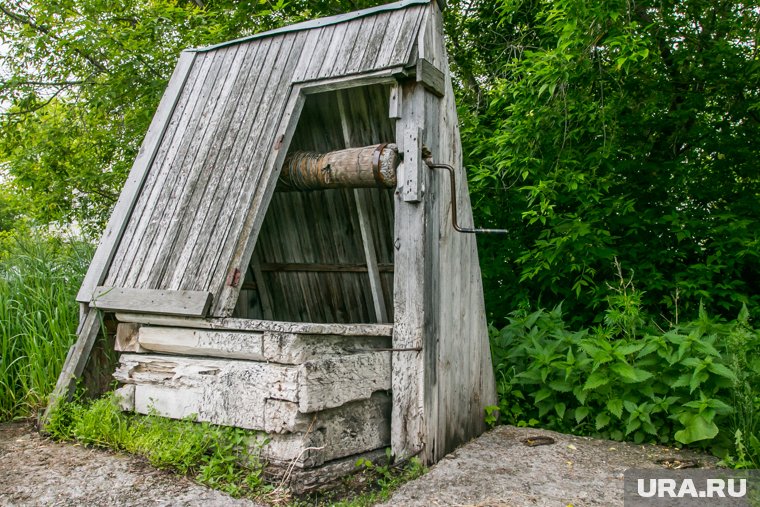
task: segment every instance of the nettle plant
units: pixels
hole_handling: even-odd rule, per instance
[[[653,332],[645,327],[636,290],[626,285],[610,298],[604,322],[595,328],[572,331],[567,328],[562,317],[561,305],[551,311],[517,312],[512,315],[507,326],[500,330],[492,329],[492,344],[499,394],[499,411],[505,423],[521,425],[540,425],[556,430],[638,442],[651,441],[686,444],[699,443],[730,445],[734,395],[740,381],[731,366],[731,359],[737,352],[757,350],[760,338],[757,332],[748,332],[748,313],[745,307],[737,320],[727,324],[715,323],[702,310],[698,320],[685,324],[673,324],[669,330]],[[754,364],[755,378],[760,374],[760,364]]]

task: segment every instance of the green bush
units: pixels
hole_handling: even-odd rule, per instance
[[[760,457],[760,446],[754,449],[760,418],[760,355],[760,331],[751,328],[746,307],[731,323],[711,320],[702,309],[697,320],[686,323],[672,323],[666,331],[648,323],[640,311],[639,295],[630,284],[624,284],[610,301],[603,323],[594,328],[572,331],[564,322],[560,305],[551,311],[513,312],[507,326],[500,330],[492,329],[491,339],[499,396],[499,412],[506,423],[522,425],[541,425],[554,430],[637,442],[652,441],[671,444],[691,444],[709,446],[716,451],[738,451],[734,444],[737,429],[747,438],[743,451],[751,460]]]
[[[47,395],[52,391],[69,348],[74,341],[78,318],[78,309],[75,297],[92,253],[91,245],[75,240],[65,240],[20,232],[0,238],[0,421],[29,416],[46,402]]]

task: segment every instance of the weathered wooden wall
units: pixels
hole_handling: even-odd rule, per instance
[[[271,201],[258,237],[247,281],[255,283],[253,306],[261,306],[261,315],[255,315],[238,305],[238,315],[279,320],[309,322],[392,322],[393,249],[392,244],[393,216],[392,189],[342,189],[293,192],[276,192]],[[290,151],[313,151],[323,153],[339,149],[394,141],[395,135],[394,124],[388,117],[390,91],[388,86],[376,85],[308,95],[290,146]],[[384,307],[392,310],[381,317],[377,314],[373,300],[373,291],[363,235],[364,225],[374,256],[374,262],[382,267],[379,282]],[[344,130],[351,133],[347,139]],[[360,208],[366,216],[359,215]]]
[[[205,321],[209,329],[200,329],[198,319],[144,317],[139,315],[121,314],[116,345],[122,352],[114,377],[123,385],[118,391],[123,408],[144,414],[155,413],[172,418],[193,417],[197,420],[266,432],[263,456],[271,465],[279,466],[316,467],[335,460],[385,447],[390,444],[390,359],[388,326],[305,325],[244,320]]]
[[[401,116],[397,125],[397,138],[405,153],[405,177],[396,199],[396,225],[395,230],[396,258],[394,347],[420,347],[420,351],[394,352],[392,364],[392,387],[394,400],[392,430],[394,452],[399,455],[408,455],[422,451],[427,462],[435,462],[460,444],[480,434],[485,428],[483,407],[496,403],[495,389],[475,236],[456,232],[451,225],[451,191],[446,173],[435,173],[420,160],[419,145],[423,144],[431,149],[433,161],[450,164],[456,168],[459,221],[464,226],[472,226],[472,215],[461,151],[454,96],[445,49],[443,45],[441,13],[437,5],[431,4],[418,39],[419,56],[444,74],[444,93],[442,98],[422,83],[407,83],[402,87]]]

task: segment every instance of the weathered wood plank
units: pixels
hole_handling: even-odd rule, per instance
[[[373,464],[381,465],[387,462],[387,457],[383,448],[373,451],[331,461],[317,467],[309,468],[290,468],[286,466],[270,466],[266,468],[264,473],[275,483],[279,483],[287,472],[289,474],[286,483],[290,490],[297,494],[302,494],[320,490],[331,484],[336,480],[364,470],[363,466],[357,466],[358,460],[368,460]]]
[[[375,352],[373,353],[360,353],[319,360],[310,360],[300,365],[298,402],[300,412],[310,412],[339,406],[348,401],[369,398],[373,392],[391,389],[391,358],[389,352]]]
[[[262,449],[262,457],[272,466],[282,466],[293,464],[299,468],[312,468],[333,460],[387,446],[390,442],[390,400],[386,393],[376,393],[368,400],[349,403],[340,407],[312,414],[301,414],[299,422],[300,430],[292,433],[271,434],[264,437],[265,443]]]
[[[367,264],[336,264],[314,263],[278,263],[268,262],[260,265],[261,272],[336,272],[359,273],[367,273],[369,268]],[[377,271],[384,273],[392,273],[395,266],[391,263],[377,263]]]
[[[76,343],[70,348],[55,387],[49,398],[48,404],[40,420],[40,426],[44,429],[48,422],[52,410],[60,401],[68,399],[73,392],[77,379],[81,376],[100,330],[100,312],[90,309],[80,327]]]
[[[214,102],[206,106],[209,116],[205,121],[205,129],[198,137],[200,143],[196,151],[190,153],[182,169],[182,174],[187,174],[174,197],[173,204],[159,221],[161,234],[157,236],[156,244],[146,261],[146,268],[142,272],[140,280],[150,286],[172,289],[182,288],[180,284],[168,279],[178,265],[183,271],[189,267],[188,259],[182,255],[195,246],[199,234],[204,231],[203,222],[209,212],[213,212],[215,200],[214,194],[225,173],[221,168],[225,165],[230,143],[235,133],[227,135],[235,127],[234,120],[245,108],[241,106],[253,66],[263,47],[240,46],[238,52],[228,54],[225,58],[221,75],[217,78],[216,86],[220,91]],[[187,164],[190,169],[183,168]]]
[[[393,348],[422,348],[425,341],[425,323],[429,316],[429,273],[425,268],[427,262],[426,241],[429,199],[419,202],[406,199],[406,188],[402,187],[397,191],[395,207],[394,302],[394,323]],[[393,352],[392,369],[393,412],[392,421],[392,447],[394,455],[401,458],[415,454],[422,449],[425,441],[424,391],[423,385],[425,372],[422,351]],[[414,164],[421,163],[420,154],[422,127],[425,123],[425,93],[423,87],[414,83],[404,83],[403,88],[404,115],[397,123],[397,138],[404,138],[404,151],[409,154],[410,159],[405,158],[404,176],[400,180],[405,186],[410,177],[406,173],[417,169]],[[419,191],[424,187],[428,172],[420,171],[420,179],[417,183]]]
[[[198,319],[134,313],[117,313],[116,316],[119,321],[149,324],[208,329],[289,332],[301,334],[317,334],[351,336],[392,336],[394,324],[355,324],[288,322],[249,319],[219,318]]]
[[[300,364],[310,360],[314,360],[389,347],[391,342],[385,337],[363,337],[298,334],[266,331],[252,332],[217,330],[202,330],[185,328],[142,326],[141,328],[129,330],[129,347],[124,347],[122,351],[157,353],[266,361],[282,364]],[[119,326],[137,326],[123,323]]]
[[[182,52],[174,71],[156,112],[127,179],[94,255],[77,296],[77,301],[86,303],[90,300],[93,291],[104,279],[110,267],[111,261],[119,243],[156,153],[178,100],[184,87],[195,58],[195,53]]]
[[[227,101],[219,129],[208,143],[212,146],[207,152],[210,159],[199,165],[203,168],[198,177],[198,183],[188,198],[187,211],[179,222],[176,231],[173,235],[173,243],[159,259],[151,277],[167,288],[206,288],[203,284],[185,282],[194,279],[203,261],[209,254],[210,239],[216,228],[216,223],[224,223],[224,217],[233,212],[227,195],[236,184],[235,177],[240,165],[238,158],[242,149],[240,142],[261,119],[258,115],[260,108],[268,106],[263,99],[266,81],[273,68],[277,48],[272,46],[276,41],[263,41],[256,48],[255,54],[245,59],[242,69],[238,74],[231,99]]]
[[[129,289],[114,287],[108,287],[98,286],[95,291],[90,302],[90,307],[106,311],[123,312],[142,312],[181,316],[198,317],[206,316],[211,303],[212,297],[211,293],[200,291],[181,291],[150,289]]]
[[[279,400],[296,404],[300,413],[308,413],[338,407],[353,401],[370,399],[373,393],[388,390],[390,386],[390,354],[386,352],[371,352],[318,360],[311,360],[299,365],[283,365],[265,362],[141,354],[122,354],[114,378],[124,384],[135,384],[135,410],[146,414],[152,406],[161,413],[178,419],[197,414],[199,420],[251,429],[267,429],[266,407],[269,400]],[[282,423],[283,417],[273,419]]]
[[[422,159],[422,150],[424,130],[421,126],[407,128],[403,133],[404,139],[404,157],[405,163],[403,169],[403,180],[399,177],[399,181],[403,181],[401,188],[402,199],[406,202],[420,202],[423,198],[425,190],[425,180],[424,176],[427,170]]]
[[[445,92],[445,80],[444,73],[442,72],[426,59],[420,57],[417,62],[416,71],[416,80],[421,83],[424,87],[437,96],[442,97]]]
[[[301,94],[292,90],[287,98],[285,92],[292,77],[292,70],[300,55],[302,41],[296,49],[294,54],[290,55],[286,64],[285,78],[271,91],[282,99],[275,109],[275,117],[280,118],[279,122],[270,121],[269,125],[273,127],[271,139],[276,139],[270,151],[262,148],[255,150],[249,165],[258,169],[256,178],[248,176],[243,180],[248,183],[240,194],[237,207],[247,210],[246,216],[235,215],[228,225],[229,231],[220,252],[231,252],[231,254],[217,256],[215,269],[208,269],[209,277],[208,283],[212,280],[226,279],[226,274],[234,270],[243,268],[249,264],[259,230],[276,185],[278,175],[286,154],[299,117],[304,100]],[[226,285],[219,290],[220,294],[211,312],[218,316],[230,315],[235,304],[238,288]]]
[[[211,54],[212,62],[199,96],[196,99],[195,105],[188,129],[182,139],[171,141],[178,148],[174,158],[168,167],[166,180],[151,197],[156,200],[152,202],[153,208],[148,220],[143,216],[138,227],[142,227],[142,234],[137,235],[134,244],[130,248],[133,253],[126,257],[132,261],[121,286],[128,287],[155,288],[145,285],[146,278],[153,267],[155,253],[165,251],[163,246],[167,231],[166,225],[176,223],[171,221],[186,200],[186,187],[192,186],[197,169],[193,162],[199,149],[203,148],[206,134],[222,91],[224,87],[217,85],[217,79],[224,78],[233,51],[228,50],[223,53]]]
[[[197,105],[195,100],[200,93],[212,59],[208,55],[196,56],[185,86],[176,105],[163,139],[149,171],[112,262],[112,266],[102,285],[122,285],[132,264],[135,249],[140,241],[140,236],[148,224],[157,195],[163,186],[178,147],[174,140],[182,137],[189,126],[191,116]]]

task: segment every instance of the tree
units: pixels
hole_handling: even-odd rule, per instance
[[[56,2],[41,0],[0,0],[1,42],[4,48],[2,85],[0,89],[0,103],[7,107],[0,120],[0,158],[13,184],[26,202],[26,213],[42,223],[75,221],[95,236],[103,226],[114,203],[181,50],[221,42],[315,16],[334,13],[366,6],[369,2],[326,2],[247,0],[178,1],[174,0],[67,0]]]
[[[465,149],[480,222],[504,224],[514,232],[507,240],[489,239],[482,241],[484,273],[492,317],[502,316],[522,303],[552,307],[563,299],[569,314],[587,322],[594,320],[595,308],[610,294],[606,283],[615,277],[613,265],[616,257],[645,293],[645,302],[658,313],[663,306],[692,316],[701,300],[714,312],[735,312],[743,301],[757,310],[760,302],[760,230],[757,226],[760,215],[760,113],[758,47],[760,11],[756,2],[694,0],[591,3],[579,0],[502,0],[488,21],[504,38],[499,78],[483,79],[484,105],[465,116]]]

